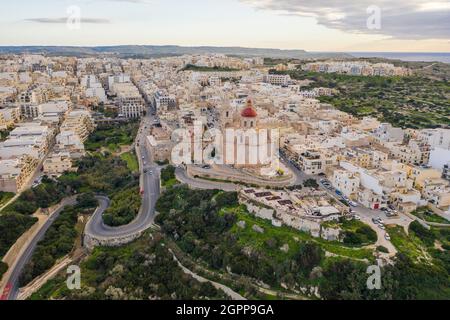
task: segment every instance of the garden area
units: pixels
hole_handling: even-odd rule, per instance
[[[81,290],[71,290],[67,289],[65,274],[46,283],[39,291],[32,295],[31,300],[55,299],[74,300],[142,300],[155,299],[170,300],[174,299],[187,300],[199,300],[224,299],[228,297],[221,291],[216,289],[209,283],[201,283],[184,273],[174,260],[172,255],[163,244],[160,237],[147,234],[132,243],[121,247],[114,248],[98,247],[80,266],[83,271]]]
[[[0,192],[0,207],[4,205],[14,197],[14,193],[8,192]]]
[[[119,152],[122,146],[128,146],[133,143],[138,131],[139,127],[139,121],[134,121],[129,123],[118,125],[111,124],[102,126],[97,128],[96,131],[91,134],[89,138],[85,143],[86,150],[92,152],[100,150],[104,148],[108,149],[111,152]]]
[[[427,207],[423,207],[416,210],[411,213],[412,214],[421,219],[427,222],[443,224],[449,224],[450,226],[450,221],[434,213],[429,209]]]
[[[138,160],[134,152],[128,152],[126,153],[125,153],[120,156],[122,160],[124,160],[127,164],[128,169],[133,172],[138,172],[139,170],[139,165]]]
[[[175,175],[175,167],[170,165],[167,166],[161,170],[161,183],[163,187],[170,188],[177,184],[178,184],[178,182]]]

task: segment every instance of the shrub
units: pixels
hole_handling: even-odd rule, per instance
[[[389,253],[389,251],[386,247],[382,246],[378,246],[377,249],[377,251],[384,253]]]
[[[414,232],[414,234],[424,242],[427,246],[433,246],[436,239],[436,238],[432,231],[427,229],[418,222],[414,221],[410,226],[410,231]]]
[[[312,243],[306,243],[301,245],[300,249],[296,256],[296,260],[301,271],[304,275],[308,274],[312,271],[314,267],[318,266],[324,257],[324,253],[322,249],[319,245]]]

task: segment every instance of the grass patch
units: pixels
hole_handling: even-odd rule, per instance
[[[247,245],[264,250],[269,255],[278,261],[283,261],[287,257],[291,257],[297,252],[302,242],[313,242],[321,246],[323,250],[339,256],[356,259],[365,259],[369,260],[373,259],[373,254],[372,250],[359,248],[350,247],[338,242],[327,241],[319,238],[315,238],[306,233],[286,226],[278,227],[273,226],[268,220],[261,219],[249,214],[244,206],[223,209],[222,213],[231,212],[237,216],[237,221],[245,221],[246,227],[243,229],[236,225],[230,231],[237,235],[240,243],[243,245]],[[264,233],[258,233],[252,229],[255,224],[264,229]],[[286,253],[279,249],[287,243],[289,246],[289,251]]]
[[[171,165],[169,165],[161,170],[161,183],[163,187],[170,188],[178,184],[178,180],[176,178],[175,171],[175,167]]]
[[[412,212],[412,214],[421,219],[427,222],[445,224],[450,224],[450,221],[434,213],[429,209],[426,207],[422,207]]]
[[[119,151],[121,146],[126,146],[132,144],[137,134],[139,127],[139,122],[135,121],[136,122],[132,122],[119,125],[105,125],[96,129],[96,131],[90,135],[89,139],[85,142],[85,146],[86,150],[93,152],[97,151],[106,146],[111,152]]]
[[[391,237],[391,241],[398,251],[406,255],[414,261],[417,262],[430,262],[426,254],[426,248],[420,239],[416,236],[412,234],[407,235],[405,231],[402,227],[398,226],[388,226],[387,229],[388,232]]]
[[[136,155],[132,152],[128,152],[123,154],[122,153],[121,158],[122,160],[126,161],[128,169],[133,172],[135,172],[139,171],[139,166],[138,161]]]
[[[225,299],[226,297],[222,291],[214,289],[210,284],[203,284],[186,275],[174,260],[172,255],[162,243],[160,236],[154,238],[147,233],[139,239],[127,245],[112,248],[100,247],[95,248],[91,255],[79,265],[82,269],[81,290],[67,290],[66,275],[62,273],[56,278],[48,282],[36,293],[32,295],[31,300],[63,299],[70,300],[147,300],[151,297],[163,300],[192,300]]]
[[[0,192],[0,207],[7,203],[7,202],[13,198],[15,194],[10,192]]]

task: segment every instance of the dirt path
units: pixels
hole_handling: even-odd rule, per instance
[[[191,276],[198,281],[202,283],[208,282],[212,284],[215,288],[221,290],[227,294],[231,299],[236,300],[248,300],[242,296],[228,287],[219,283],[209,280],[197,274],[183,266],[171,249],[168,250],[172,253],[174,259],[178,264],[185,274],[187,274]]]

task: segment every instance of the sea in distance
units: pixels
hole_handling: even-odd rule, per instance
[[[431,53],[423,52],[348,52],[348,54],[360,58],[368,58],[373,57],[391,59],[395,59],[405,61],[435,62],[439,62],[450,63],[450,52],[440,52],[436,53],[430,52]]]

